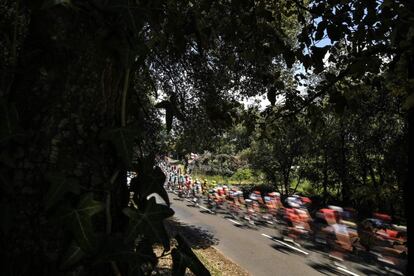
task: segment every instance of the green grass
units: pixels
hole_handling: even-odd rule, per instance
[[[195,251],[193,251],[199,259],[205,266],[213,276],[221,276],[222,274],[220,270],[211,263],[210,263],[208,259],[202,255],[202,253]]]
[[[310,181],[309,181],[305,179],[304,180],[302,179],[300,184],[297,189],[297,193],[302,194],[307,194],[312,193],[313,189]],[[291,188],[294,189],[297,184],[297,179],[293,179],[291,184]]]
[[[220,175],[208,175],[201,173],[196,172],[191,175],[193,179],[194,179],[198,178],[201,182],[205,178],[210,184],[213,180],[214,181],[219,184],[232,185],[243,185],[248,184],[257,183],[261,182],[259,180],[255,178],[245,179],[240,182],[240,181],[233,179],[230,177],[228,177]]]

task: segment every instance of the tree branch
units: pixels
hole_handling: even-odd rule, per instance
[[[126,102],[128,89],[129,85],[130,69],[131,68],[127,68],[126,71],[125,75],[123,89],[122,94],[122,98],[121,117],[121,126],[124,127],[126,126]]]

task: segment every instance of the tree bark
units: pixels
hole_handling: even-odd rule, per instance
[[[327,204],[328,198],[328,157],[326,147],[324,150],[324,161],[323,178],[323,198],[324,204]]]
[[[345,135],[346,135],[344,127],[343,119],[341,119],[340,128],[341,126],[341,170],[340,174],[341,184],[341,191],[343,204],[348,205],[350,202],[350,192],[348,180],[347,155],[346,157],[346,142]]]

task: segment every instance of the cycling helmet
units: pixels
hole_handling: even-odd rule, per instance
[[[300,208],[301,206],[300,202],[299,202],[297,197],[293,196],[286,198],[286,203],[289,207],[294,208]]]
[[[392,220],[391,216],[387,215],[388,214],[377,213],[373,213],[373,217],[380,220],[387,222],[391,222]]]
[[[301,201],[305,204],[311,204],[312,203],[311,199],[310,199],[307,197],[301,197]]]
[[[343,208],[338,206],[330,205],[329,204],[328,208],[336,211],[340,213],[344,212],[343,211]]]
[[[280,193],[276,192],[270,192],[269,194],[268,192],[268,196],[273,197],[280,197]]]

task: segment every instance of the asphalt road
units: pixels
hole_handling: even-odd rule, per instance
[[[371,265],[355,263],[345,263],[347,272],[341,273],[340,268],[333,266],[327,255],[321,248],[311,248],[313,249],[293,246],[303,252],[288,247],[290,243],[283,244],[271,238],[276,235],[276,231],[270,227],[261,227],[257,229],[253,229],[246,227],[240,227],[237,222],[228,218],[223,214],[214,215],[201,208],[191,207],[189,202],[179,199],[175,194],[169,193],[172,204],[171,206],[175,213],[175,217],[181,222],[189,225],[193,225],[207,232],[217,240],[215,247],[231,260],[238,264],[245,269],[252,275],[290,275],[294,276],[333,275],[384,275],[375,267]]]

